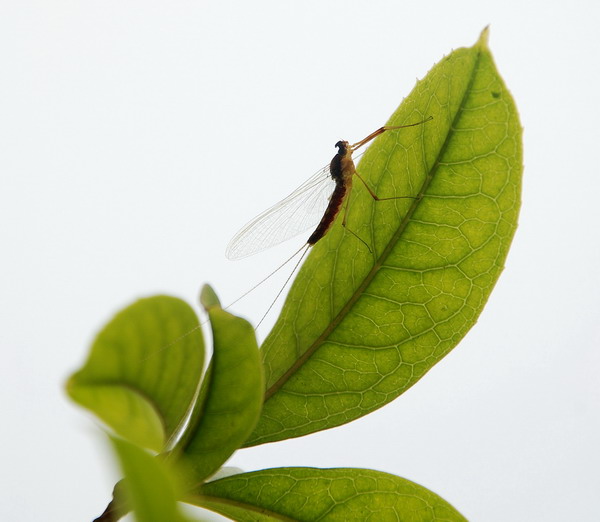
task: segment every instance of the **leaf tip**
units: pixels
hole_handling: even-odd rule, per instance
[[[80,371],[76,371],[68,377],[64,383],[64,390],[68,397],[75,402],[77,402],[77,395],[78,387],[80,383],[78,379]]]
[[[487,25],[481,32],[478,40],[476,44],[479,47],[483,50],[488,49],[488,45],[489,35],[490,25]]]
[[[71,392],[75,384],[74,381],[74,375],[71,375],[65,380],[64,385],[64,390],[67,395],[71,396]]]
[[[200,298],[200,302],[203,307],[206,311],[214,307],[221,307],[220,302],[215,292],[210,285],[206,284],[201,288]]]

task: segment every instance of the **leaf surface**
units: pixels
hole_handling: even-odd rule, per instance
[[[522,171],[521,128],[513,99],[497,71],[487,46],[487,29],[473,47],[456,50],[432,68],[389,120],[389,126],[412,123],[433,115],[434,120],[416,127],[386,132],[367,150],[356,169],[380,197],[411,196],[417,198],[375,202],[356,180],[349,201],[348,227],[371,247],[372,252],[341,226],[341,215],[329,233],[314,246],[290,290],[280,317],[262,347],[267,391],[262,416],[247,446],[294,437],[341,425],[387,404],[412,386],[462,339],[478,318],[502,270],[517,225]]]
[[[71,376],[67,384],[67,391],[71,398],[94,413],[119,434],[141,446],[161,451],[168,438],[173,435],[189,407],[201,377],[204,357],[204,346],[196,315],[184,301],[169,296],[158,296],[139,300],[118,313],[96,337],[85,365]]]
[[[237,475],[206,484],[197,491],[198,495],[191,501],[242,522],[249,521],[297,520],[306,521],[367,521],[380,522],[401,520],[407,522],[450,521],[465,521],[464,517],[442,498],[423,487],[405,479],[385,473],[371,470],[346,468],[334,469],[300,468],[277,468]]]

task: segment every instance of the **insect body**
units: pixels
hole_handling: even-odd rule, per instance
[[[332,193],[327,207],[317,227],[307,241],[307,245],[311,246],[315,244],[328,232],[341,209],[345,199],[350,194],[352,186],[353,176],[356,171],[352,157],[352,151],[347,141],[338,141],[335,146],[338,147],[338,152],[332,160],[329,167],[332,180],[335,182],[335,187]]]

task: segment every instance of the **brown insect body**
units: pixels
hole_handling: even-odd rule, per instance
[[[336,143],[338,151],[332,160],[329,167],[331,177],[335,182],[335,188],[330,198],[329,203],[318,225],[307,241],[307,245],[313,246],[329,231],[347,196],[351,192],[353,177],[355,170],[355,166],[352,157],[352,149],[347,141],[340,141]]]

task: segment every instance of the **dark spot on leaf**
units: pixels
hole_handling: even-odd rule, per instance
[[[491,93],[494,98],[499,98],[500,96],[500,92],[495,91],[491,91],[493,92]]]

